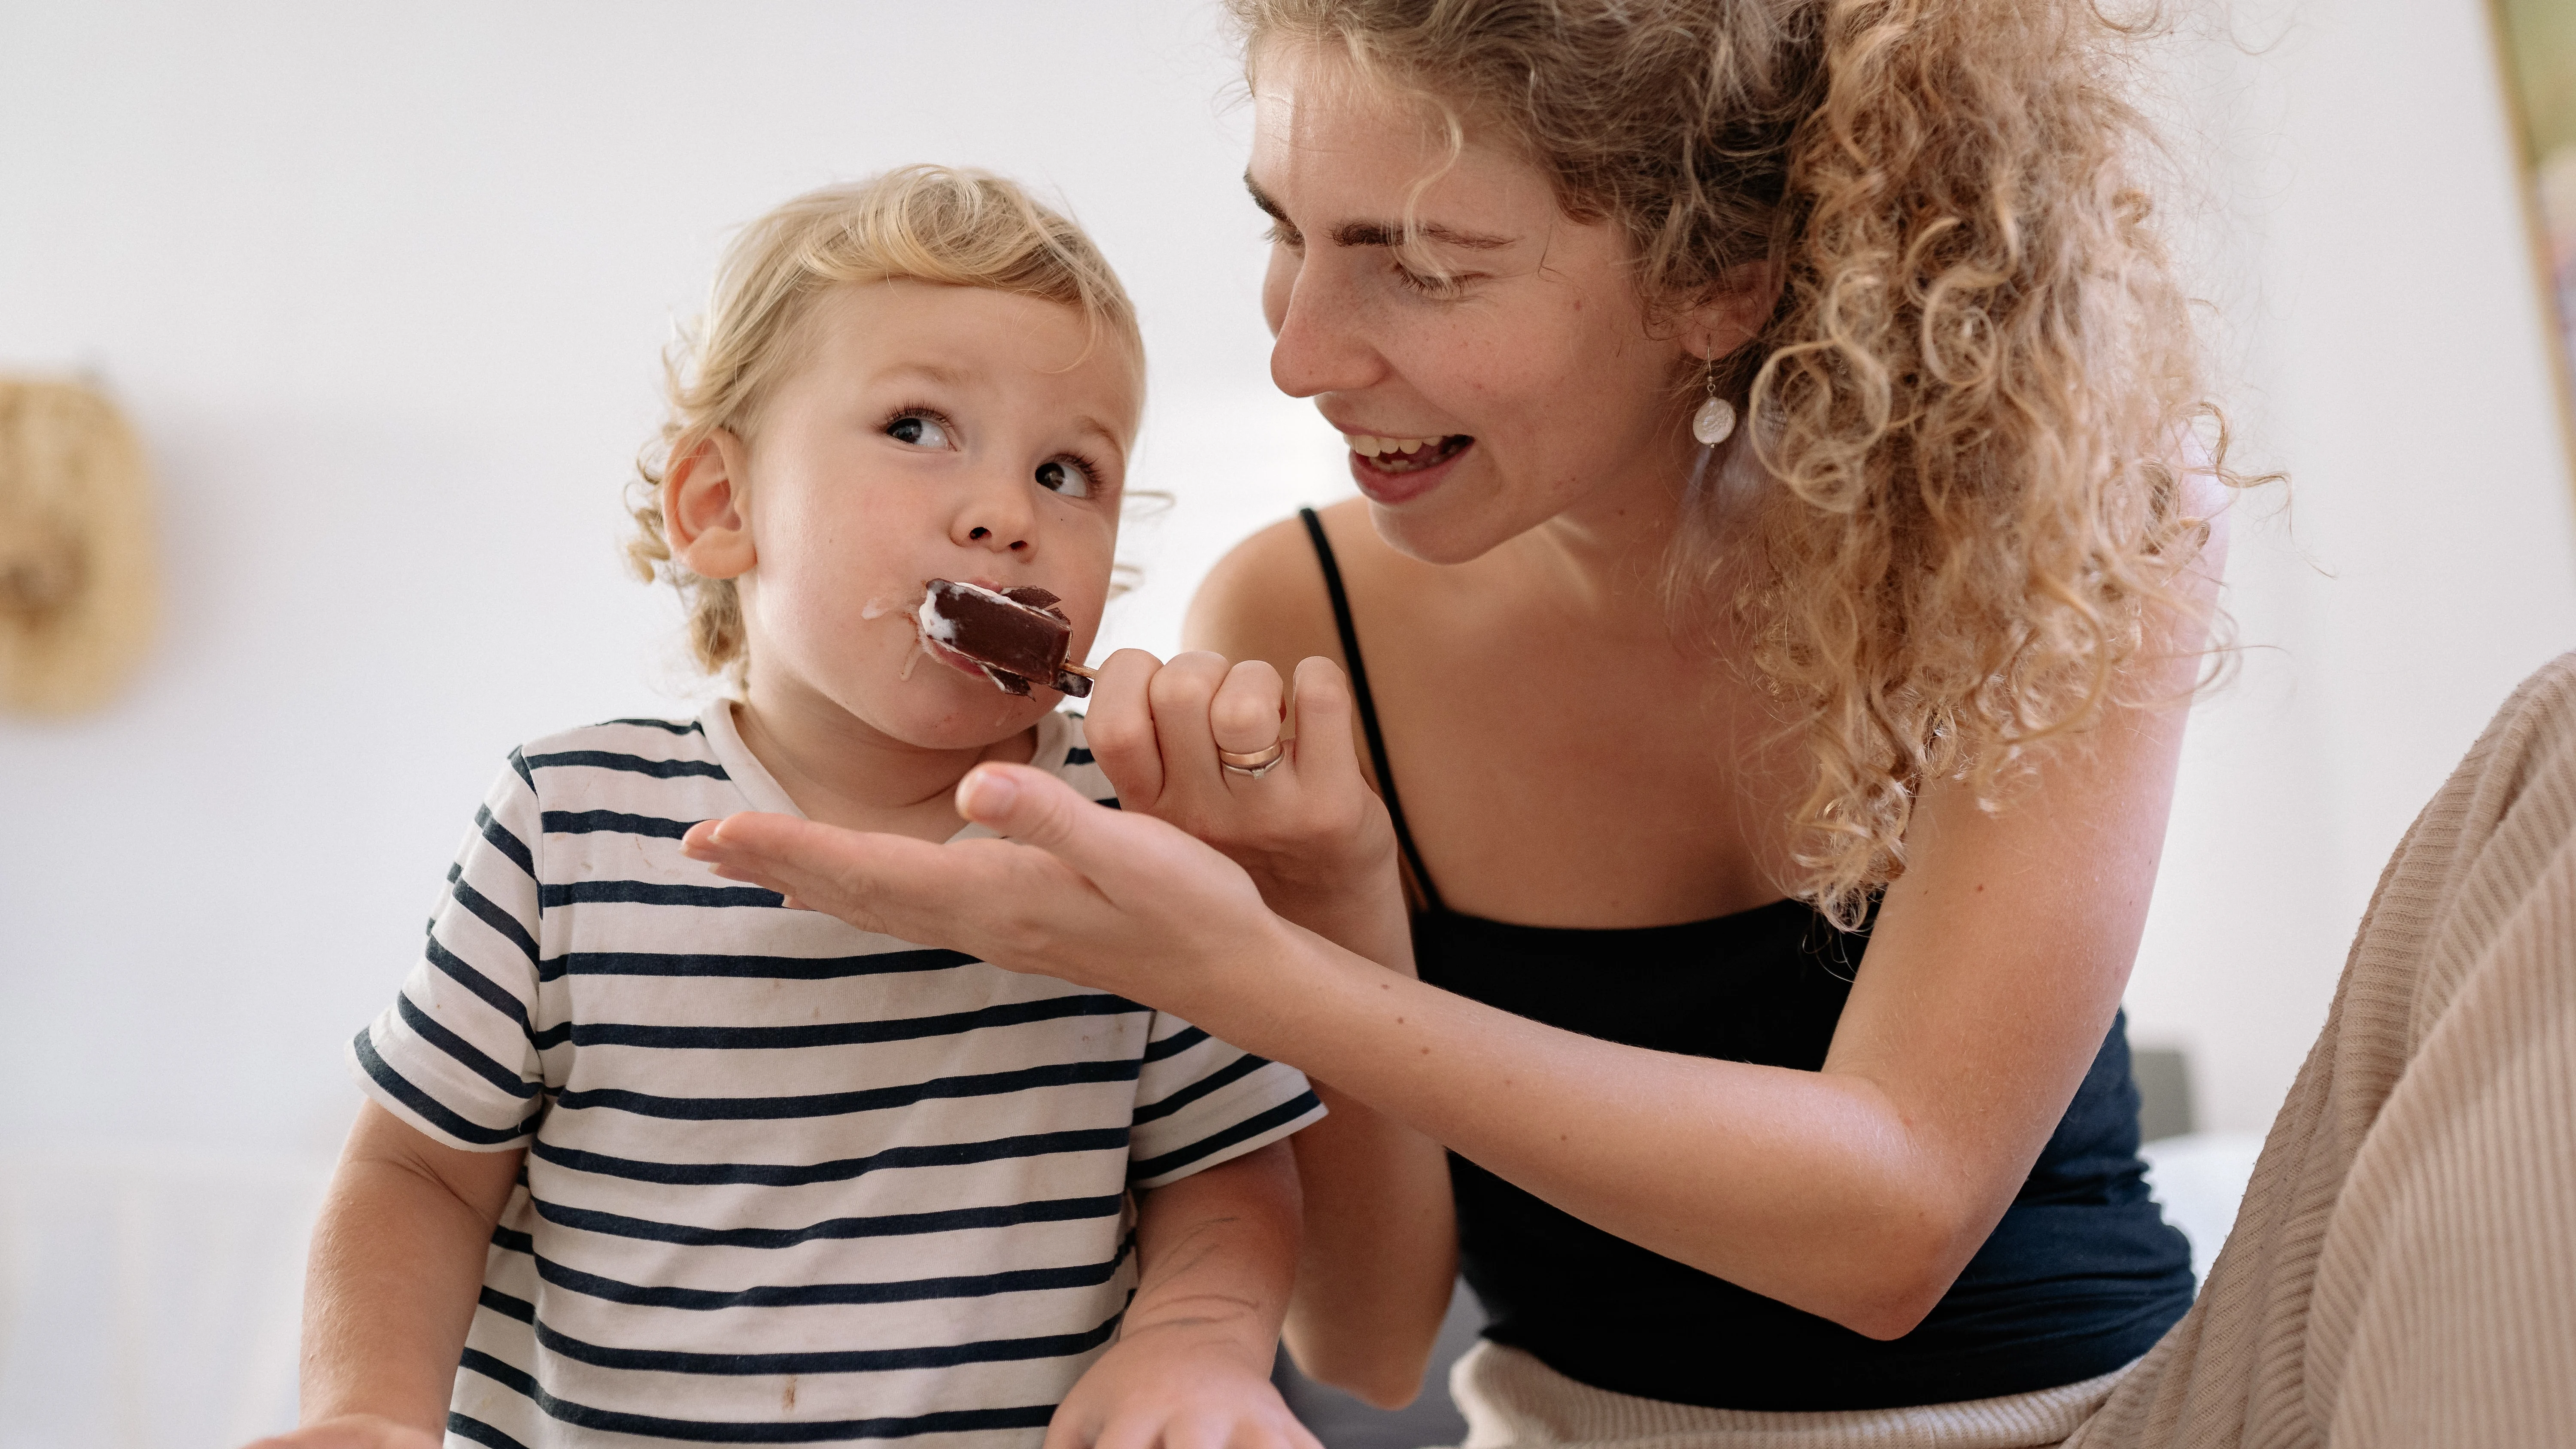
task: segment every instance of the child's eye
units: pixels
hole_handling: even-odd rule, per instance
[[[923,412],[907,412],[892,419],[885,427],[885,434],[905,444],[931,448],[944,448],[952,445],[946,425],[942,420]]]
[[[1085,498],[1092,496],[1094,482],[1089,466],[1076,459],[1052,459],[1039,465],[1034,474],[1035,481],[1042,487],[1068,497]]]

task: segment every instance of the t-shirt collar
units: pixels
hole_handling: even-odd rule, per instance
[[[745,799],[748,809],[805,818],[801,810],[743,742],[734,717],[734,700],[721,697],[708,703],[697,718],[714,756]],[[1059,774],[1064,767],[1075,735],[1070,718],[1062,712],[1050,712],[1039,719],[1030,767]],[[993,832],[969,824],[959,831],[959,837],[988,836]]]

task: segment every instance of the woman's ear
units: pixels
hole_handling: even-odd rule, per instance
[[[664,529],[672,555],[701,578],[733,579],[751,570],[756,560],[746,509],[747,454],[740,439],[730,431],[718,429],[670,464],[659,490]]]
[[[1782,279],[1780,268],[1768,261],[1743,263],[1724,272],[1717,283],[1686,313],[1681,341],[1692,355],[1705,359],[1725,358],[1761,333],[1776,304]]]

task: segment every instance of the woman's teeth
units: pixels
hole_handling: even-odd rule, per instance
[[[1372,458],[1391,453],[1412,454],[1425,447],[1437,444],[1441,438],[1393,438],[1368,435],[1343,435],[1351,451]]]
[[[1404,438],[1344,434],[1345,441],[1352,452],[1368,460],[1370,466],[1382,472],[1399,473],[1421,470],[1446,461],[1463,451],[1474,440],[1466,435],[1448,435],[1424,438]]]

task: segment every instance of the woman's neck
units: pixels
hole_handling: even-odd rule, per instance
[[[1674,538],[1685,523],[1684,505],[1690,474],[1659,462],[1656,467],[1636,469],[1590,490],[1586,495],[1514,541],[1515,568],[1528,568],[1578,611],[1609,618],[1662,619],[1665,575]]]

